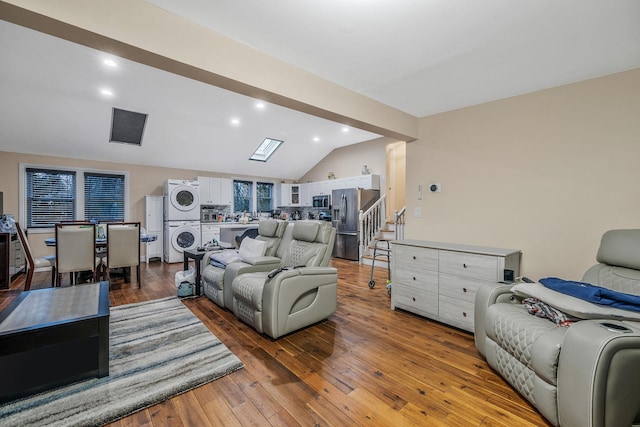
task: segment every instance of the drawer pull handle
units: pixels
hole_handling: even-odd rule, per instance
[[[467,264],[465,263],[463,263],[463,267],[466,268],[467,268]]]
[[[467,313],[465,312],[462,313],[464,318],[465,317],[467,316]]]
[[[416,300],[415,297],[412,297],[412,299],[415,303]]]
[[[413,260],[416,260],[416,256],[413,256]]]
[[[414,276],[413,278],[414,282],[416,279]]]
[[[466,288],[465,288],[463,288],[463,292],[465,292],[466,294],[467,290]]]

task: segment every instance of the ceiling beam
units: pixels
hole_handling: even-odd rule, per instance
[[[3,20],[153,67],[268,102],[392,138],[409,142],[418,138],[418,118],[356,93],[256,50],[141,0],[8,0],[0,2],[0,16]]]

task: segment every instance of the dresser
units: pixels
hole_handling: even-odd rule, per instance
[[[392,276],[391,309],[400,308],[450,325],[470,332],[474,332],[474,303],[476,291],[482,283],[497,283],[503,280],[505,269],[513,270],[515,278],[519,276],[521,251],[517,250],[416,240],[399,240],[391,243],[392,252],[391,261]]]

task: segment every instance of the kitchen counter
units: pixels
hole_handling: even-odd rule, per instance
[[[258,221],[254,221],[245,224],[238,222],[222,222],[202,223],[212,226],[223,228],[244,228],[242,229],[250,228],[254,228],[258,227],[259,222]]]

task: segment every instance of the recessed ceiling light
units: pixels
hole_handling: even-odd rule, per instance
[[[346,133],[349,132],[349,128],[345,126],[345,127],[342,128],[342,132]]]
[[[100,92],[102,95],[109,96],[113,96],[113,92],[109,89],[103,88],[105,89],[101,89]]]
[[[237,118],[232,118],[230,122],[231,122],[231,124],[236,126],[240,124],[240,120]]]
[[[106,59],[102,62],[106,65],[110,67],[115,67],[117,66],[116,62],[110,59]]]
[[[259,109],[263,109],[265,108],[265,104],[262,102],[257,102],[255,105],[256,108]]]
[[[318,137],[314,137],[313,140],[315,142],[319,142],[320,140],[320,138]]]

